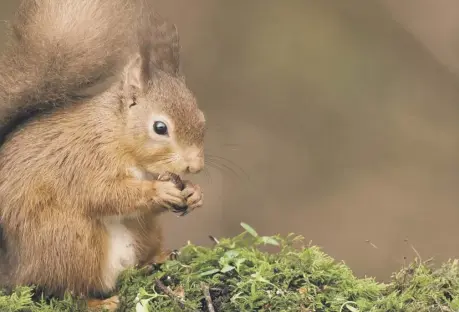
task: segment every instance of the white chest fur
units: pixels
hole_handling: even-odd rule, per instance
[[[115,287],[116,281],[120,273],[125,269],[136,264],[137,258],[136,260],[135,241],[131,233],[122,222],[122,218],[118,216],[104,218],[103,223],[104,221],[108,236],[108,246],[106,262],[104,270],[104,282],[107,288],[111,289]]]
[[[132,213],[131,215],[119,216],[112,216],[104,218],[103,222],[106,228],[108,236],[108,246],[106,262],[103,273],[105,286],[109,289],[113,289],[116,285],[117,278],[122,271],[131,266],[133,266],[137,263],[134,238],[130,232],[123,223],[123,219],[137,217],[138,213]],[[129,174],[134,178],[140,180],[145,179],[145,175],[144,171],[136,167],[132,167],[128,169]]]

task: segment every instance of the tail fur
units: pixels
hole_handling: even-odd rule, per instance
[[[109,78],[117,75],[124,67],[129,56],[136,50],[148,54],[151,61],[163,69],[176,71],[178,67],[178,39],[175,25],[164,26],[168,24],[154,13],[149,0],[22,0],[16,15],[9,25],[10,38],[6,50],[0,60],[0,145],[4,141],[5,137],[21,123],[40,112],[71,103],[91,94],[87,92],[96,86],[102,86]],[[152,50],[157,50],[159,56],[150,55]]]

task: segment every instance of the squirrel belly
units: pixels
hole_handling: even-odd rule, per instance
[[[120,273],[128,267],[132,267],[138,263],[135,237],[125,224],[123,218],[116,216],[102,218],[106,230],[108,238],[105,264],[103,264],[102,273],[102,278],[104,285],[107,289],[112,289],[115,287],[117,279]]]

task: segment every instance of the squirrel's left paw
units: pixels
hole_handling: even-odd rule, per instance
[[[185,186],[182,192],[182,194],[186,201],[187,206],[185,211],[180,215],[183,216],[189,213],[194,210],[194,209],[199,208],[203,205],[203,197],[204,195],[202,191],[200,186],[189,181],[184,181]]]

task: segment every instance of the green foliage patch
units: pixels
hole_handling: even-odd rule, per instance
[[[121,301],[120,311],[144,312],[149,311],[298,311],[306,312],[319,311],[353,312],[370,311],[444,312],[459,311],[459,272],[457,260],[447,262],[437,268],[417,260],[393,275],[390,283],[380,283],[371,278],[357,278],[345,264],[336,261],[321,251],[319,247],[304,243],[302,236],[261,236],[250,226],[243,224],[245,231],[235,237],[222,239],[209,248],[189,244],[182,248],[177,258],[157,267],[151,272],[134,269],[125,271],[118,282],[118,291]],[[33,289],[21,286],[11,294],[0,293],[0,311],[12,312],[85,311],[84,303],[68,296],[63,300],[33,300]],[[266,246],[274,248],[274,252],[264,251]]]

